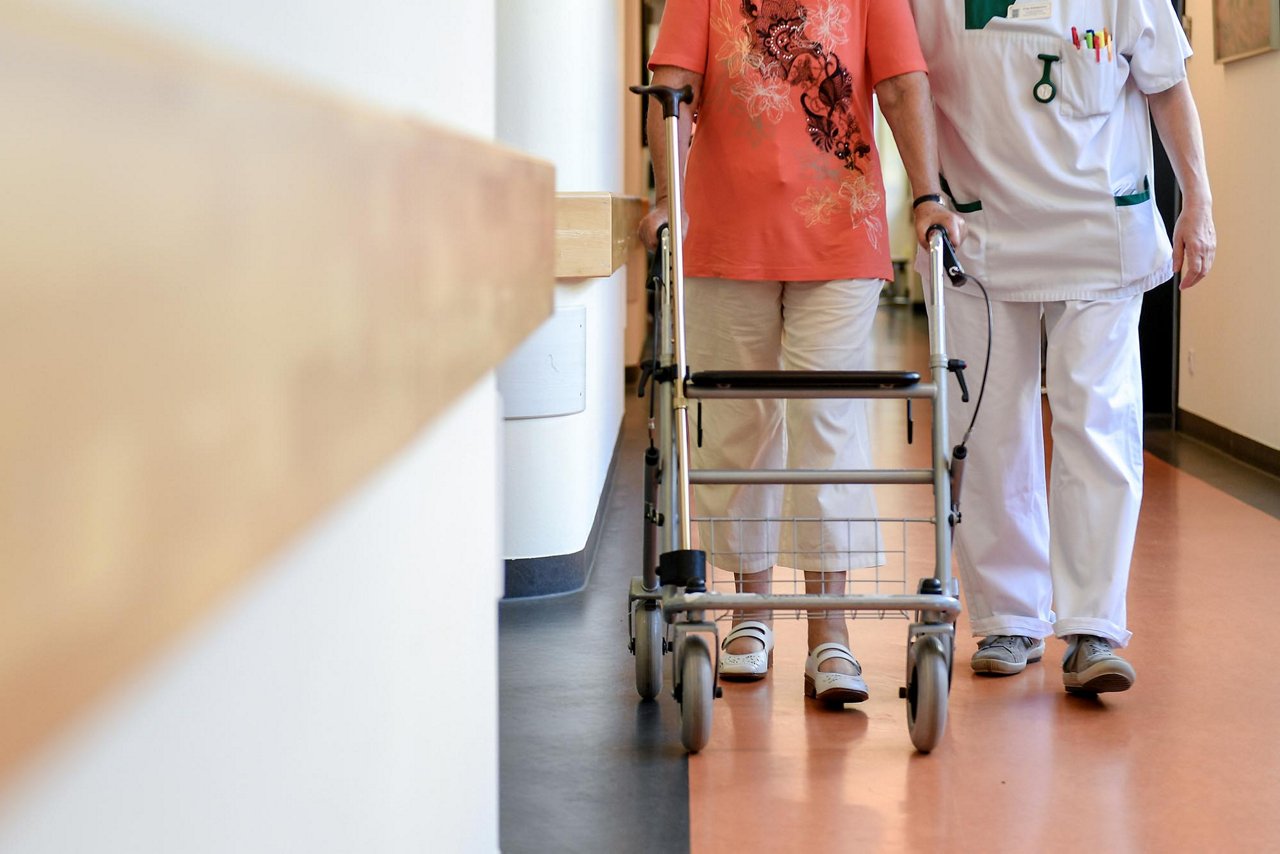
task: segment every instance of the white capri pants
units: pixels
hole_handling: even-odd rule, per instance
[[[974,636],[1096,634],[1124,647],[1132,637],[1126,626],[1126,592],[1143,484],[1142,389],[1138,332],[1142,295],[1122,299],[1039,302],[992,301],[994,331],[989,382],[970,444],[961,498],[962,523],[957,527],[956,552]],[[987,335],[986,311],[980,293],[947,289],[948,354],[965,360],[972,401],[964,405],[953,388],[948,427],[957,442],[968,425],[981,382]],[[1052,454],[1047,493],[1041,405],[1041,316],[1047,332],[1045,380],[1052,420]]]
[[[876,279],[794,282],[687,278],[686,285],[687,354],[691,370],[857,370],[870,368],[873,350],[871,332],[883,281]],[[694,517],[731,520],[697,524],[698,543],[715,567],[749,574],[782,565],[808,571],[838,571],[879,564],[881,546],[876,522],[844,523],[817,521],[823,519],[875,519],[876,508],[872,487],[865,485],[697,485],[693,490]],[[702,400],[702,447],[691,451],[695,469],[863,469],[871,467],[866,401],[834,399],[794,400]],[[691,420],[697,417],[696,404],[690,411]],[[777,522],[783,517],[800,521]]]

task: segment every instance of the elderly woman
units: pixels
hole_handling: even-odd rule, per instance
[[[682,145],[689,147],[691,114],[697,117],[683,191],[688,221],[684,250],[689,363],[698,370],[855,370],[869,368],[871,323],[884,281],[892,276],[880,165],[873,135],[873,91],[897,139],[917,202],[914,222],[921,239],[930,225],[941,224],[957,237],[961,220],[941,202],[928,83],[907,0],[668,0],[651,64],[654,84],[695,89],[694,109],[683,114]],[[709,401],[703,420],[704,440],[693,456],[698,468],[869,469],[866,405],[859,400]],[[784,556],[805,573],[808,590],[843,594],[848,569],[879,561],[876,524],[795,526],[763,523],[728,525],[712,547],[710,525],[702,524],[699,539],[714,563],[735,573],[739,590],[768,593],[773,566]],[[693,496],[701,516],[743,519],[875,517],[874,499],[868,486],[835,485],[819,487],[699,486]],[[851,651],[844,617],[814,613],[809,619],[805,693],[831,703],[858,702],[868,697],[860,666]],[[770,622],[738,616],[724,641],[719,670],[724,679],[765,677],[774,645]],[[649,246],[667,214],[661,185],[658,204],[640,227]],[[650,110],[649,139],[662,140],[659,110]],[[665,174],[667,153],[653,145],[655,173]]]

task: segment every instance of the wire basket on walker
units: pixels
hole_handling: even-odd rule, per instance
[[[682,744],[692,753],[704,748],[710,738],[713,700],[721,694],[717,681],[719,636],[714,613],[757,612],[798,615],[812,611],[843,612],[849,616],[908,617],[905,687],[901,690],[911,742],[925,754],[938,745],[945,731],[956,622],[961,607],[951,569],[952,530],[959,518],[957,498],[965,448],[950,449],[945,418],[948,373],[957,373],[963,387],[963,363],[945,355],[944,280],[964,281],[942,228],[930,232],[930,381],[911,371],[692,371],[686,361],[682,229],[678,126],[680,105],[691,100],[692,90],[651,86],[631,88],[660,102],[666,131],[669,226],[663,226],[652,278],[653,349],[642,373],[641,392],[650,391],[650,445],[645,456],[643,574],[632,579],[629,596],[629,623],[637,689],[642,698],[655,699],[663,686],[664,656],[671,655],[672,694],[680,706]],[[690,470],[690,401],[716,399],[863,398],[931,401],[932,466],[928,468],[841,470]],[[914,484],[933,487],[933,516],[895,519],[693,518],[690,499],[690,484]],[[768,593],[738,593],[732,580],[707,588],[707,564],[731,571],[740,557],[724,546],[737,525],[793,526],[790,549],[768,557],[783,567],[819,560],[866,568],[849,571],[849,589],[842,593],[807,592],[799,571],[775,584]],[[801,526],[875,525],[879,532],[870,560],[854,560],[843,540],[802,535]],[[908,542],[932,549],[931,571],[912,585]],[[703,534],[695,543],[694,526]]]

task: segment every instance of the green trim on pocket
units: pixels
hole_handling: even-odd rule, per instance
[[[1133,206],[1147,202],[1151,200],[1151,196],[1149,178],[1144,176],[1143,190],[1135,193],[1115,196],[1115,206],[1120,207]]]
[[[945,177],[940,175],[939,177],[942,190],[950,199],[955,210],[960,213],[971,213],[983,210],[983,205],[980,200],[964,203],[957,201]]]
[[[983,30],[994,17],[1007,17],[1008,9],[1014,4],[1009,0],[965,0],[965,29],[970,30]]]

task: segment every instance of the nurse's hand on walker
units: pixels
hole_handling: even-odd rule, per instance
[[[920,245],[928,249],[928,231],[935,225],[942,226],[953,246],[961,245],[966,235],[966,226],[962,217],[937,202],[925,201],[913,209],[914,224]]]
[[[935,225],[943,226],[953,245],[959,245],[965,238],[964,220],[942,205],[938,178],[937,143],[931,95],[927,76],[922,72],[910,72],[885,79],[876,84],[875,91],[880,108],[894,135],[916,201],[913,206],[914,223],[919,244],[928,248],[928,230]]]

